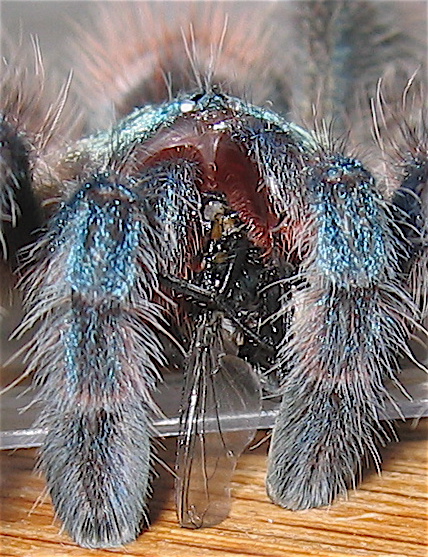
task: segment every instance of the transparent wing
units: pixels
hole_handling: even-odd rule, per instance
[[[230,507],[230,483],[238,458],[254,437],[259,421],[261,409],[261,391],[258,377],[249,364],[232,353],[233,345],[226,341],[221,323],[221,313],[204,314],[197,323],[185,378],[182,400],[182,409],[176,468],[176,494],[178,518],[181,526],[195,528],[212,526],[219,523],[228,516]]]

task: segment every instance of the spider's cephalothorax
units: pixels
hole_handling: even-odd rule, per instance
[[[325,505],[357,482],[363,463],[370,457],[379,463],[378,446],[389,440],[387,430],[379,421],[389,396],[384,382],[397,380],[399,356],[412,356],[408,343],[414,325],[421,322],[426,305],[427,219],[427,160],[424,124],[411,137],[404,175],[392,194],[379,186],[369,169],[324,134],[310,132],[272,111],[223,92],[211,82],[193,93],[180,94],[166,102],[138,107],[108,128],[54,151],[39,165],[33,161],[32,140],[19,117],[7,106],[2,122],[1,218],[15,225],[17,210],[25,211],[18,194],[28,190],[49,201],[44,208],[49,217],[41,238],[32,246],[30,262],[23,266],[27,313],[21,331],[41,323],[29,351],[44,408],[39,422],[49,431],[40,457],[56,512],[79,545],[108,548],[126,543],[137,537],[145,514],[151,463],[151,420],[157,409],[152,396],[164,368],[179,369],[185,374],[177,465],[176,493],[180,524],[196,528],[216,523],[228,514],[228,483],[237,458],[254,434],[263,391],[282,397],[269,455],[267,489],[273,502],[293,510]],[[246,416],[242,429],[227,423],[236,415]],[[13,240],[9,224],[5,229],[4,245]]]

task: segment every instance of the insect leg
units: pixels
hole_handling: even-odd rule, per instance
[[[380,423],[381,413],[388,396],[384,381],[398,371],[397,355],[408,353],[407,340],[409,334],[407,324],[417,313],[417,309],[400,284],[398,263],[402,249],[391,231],[391,212],[376,190],[372,178],[357,161],[340,156],[323,154],[316,160],[309,172],[308,187],[311,203],[314,242],[312,251],[302,265],[301,280],[295,289],[290,309],[294,312],[291,328],[281,347],[280,360],[284,370],[283,397],[271,444],[267,482],[268,493],[276,504],[293,509],[301,509],[330,504],[336,495],[355,485],[364,462],[370,455],[379,467],[380,458],[377,447],[388,440],[388,432]]]
[[[211,526],[219,523],[228,516],[230,509],[230,481],[239,457],[255,435],[261,409],[260,380],[249,364],[231,352],[230,342],[222,325],[224,318],[220,312],[205,312],[196,320],[192,344],[190,348],[183,391],[183,401],[177,453],[176,474],[176,498],[178,518],[181,526],[195,528]],[[237,419],[242,421],[237,428]]]

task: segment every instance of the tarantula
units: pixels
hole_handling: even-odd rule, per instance
[[[96,5],[91,32],[80,31],[75,91],[67,85],[54,102],[45,101],[46,79],[9,59],[4,68],[1,131],[1,239],[5,261],[19,274],[27,313],[16,334],[38,327],[29,346],[28,374],[34,371],[44,408],[39,422],[48,432],[39,458],[57,514],[77,544],[89,547],[117,547],[138,537],[147,505],[152,454],[153,415],[160,412],[152,395],[163,375],[173,368],[184,375],[176,486],[179,520],[183,526],[198,527],[216,523],[227,514],[227,485],[238,457],[252,437],[257,421],[247,423],[244,432],[228,430],[226,419],[239,410],[257,416],[263,395],[282,397],[268,457],[267,491],[274,503],[294,510],[326,505],[356,483],[368,456],[379,462],[378,446],[388,442],[391,430],[379,422],[390,395],[385,381],[398,383],[399,357],[413,357],[408,343],[427,313],[428,210],[426,113],[423,105],[424,45],[405,32],[414,24],[401,13],[402,29],[394,28],[376,3],[315,1],[277,4],[273,15],[254,26],[254,14],[244,15],[225,31],[220,12],[204,5],[185,13],[194,25],[179,19],[172,28],[161,25],[158,4],[150,11],[122,3],[117,14],[110,5]],[[372,154],[362,163],[354,151],[359,142]],[[372,143],[367,132],[373,115],[377,141]],[[85,103],[88,109],[78,119],[74,110]],[[142,39],[140,31],[150,29],[154,40]],[[378,86],[380,77],[396,84]],[[389,2],[388,11],[402,8]]]

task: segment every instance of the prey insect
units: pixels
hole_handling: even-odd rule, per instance
[[[248,102],[219,86],[214,73],[191,92],[172,92],[167,102],[140,104],[133,86],[115,106],[120,116],[111,126],[43,153],[37,152],[35,137],[22,118],[23,110],[7,81],[2,121],[1,202],[4,252],[15,256],[14,239],[29,210],[20,201],[23,193],[38,210],[44,229],[35,243],[19,253],[26,312],[20,332],[39,326],[29,347],[29,372],[34,372],[44,406],[39,423],[48,431],[40,459],[55,510],[75,542],[88,547],[117,547],[137,538],[147,509],[152,459],[153,415],[160,413],[152,395],[166,369],[178,369],[184,376],[176,471],[176,501],[180,524],[197,528],[217,523],[228,515],[230,479],[238,459],[257,429],[262,396],[268,393],[282,398],[269,452],[267,491],[274,503],[295,510],[331,504],[335,497],[356,484],[365,461],[371,457],[379,464],[379,446],[389,441],[391,431],[380,420],[390,396],[385,382],[398,383],[399,357],[414,359],[408,342],[426,315],[428,240],[426,117],[422,107],[417,127],[405,122],[407,149],[402,174],[391,192],[381,187],[368,167],[321,130],[310,132],[270,109]],[[315,2],[332,21],[352,6]],[[235,415],[244,416],[244,427],[228,427]]]

